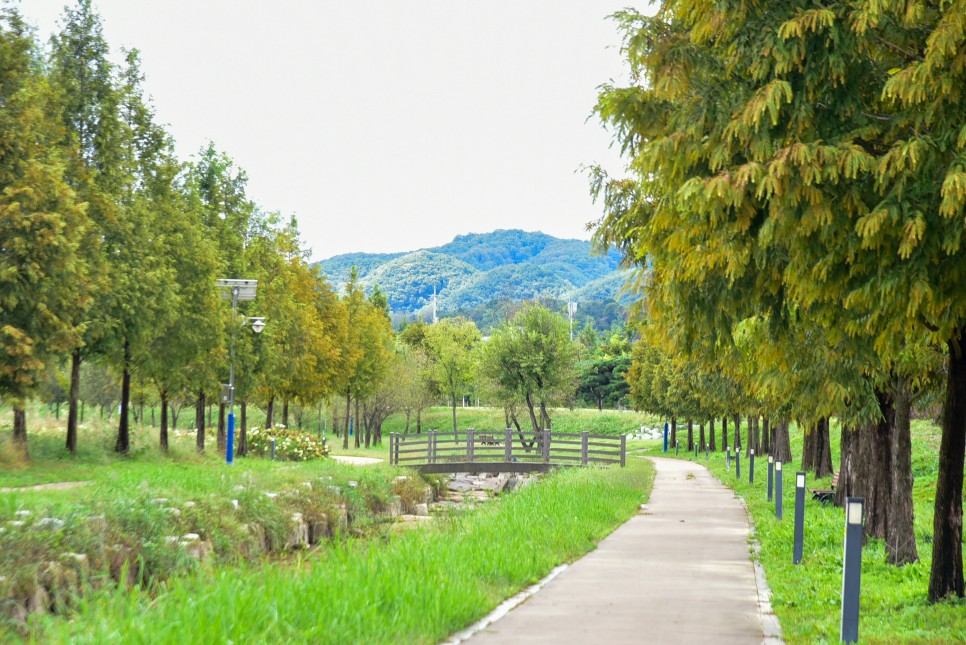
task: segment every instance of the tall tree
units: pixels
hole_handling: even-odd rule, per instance
[[[425,344],[432,363],[432,379],[438,391],[449,399],[451,404],[454,434],[458,431],[456,410],[457,404],[467,392],[475,375],[475,347],[480,342],[481,334],[474,323],[464,318],[446,318],[428,327],[425,331]]]

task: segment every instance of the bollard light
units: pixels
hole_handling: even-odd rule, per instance
[[[726,447],[726,471],[730,471],[731,457],[731,451],[730,447]]]
[[[668,438],[669,430],[668,423],[664,423],[663,440],[663,452],[666,453],[668,452]]]
[[[741,475],[740,466],[740,449],[736,449],[734,458],[735,464],[735,475],[736,479],[740,479]]]
[[[846,502],[846,521],[844,545],[840,638],[842,642],[853,643],[858,641],[859,606],[861,577],[861,558],[863,526],[863,515],[864,499],[847,497]]]
[[[783,513],[783,486],[782,461],[775,461],[775,468],[776,487],[775,494],[775,512],[776,516],[779,520],[782,519]]]
[[[806,474],[803,472],[798,472],[796,476],[796,497],[794,529],[794,538],[793,563],[796,565],[802,561],[803,555],[804,512],[805,500],[805,492]]]
[[[754,449],[750,449],[749,468],[749,483],[752,484],[754,483],[754,473],[755,453]]]

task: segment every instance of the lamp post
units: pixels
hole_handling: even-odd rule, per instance
[[[221,289],[223,298],[230,298],[232,303],[232,320],[236,320],[238,303],[243,300],[254,300],[257,288],[257,280],[237,279],[217,279],[216,286]],[[233,464],[234,451],[234,415],[233,411],[234,397],[234,327],[232,326],[230,336],[230,368],[229,383],[223,387],[222,401],[228,403],[229,407],[226,447],[226,463],[229,465]],[[243,324],[250,323],[252,330],[256,333],[261,333],[265,326],[264,317],[246,317]]]

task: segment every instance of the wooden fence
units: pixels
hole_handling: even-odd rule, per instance
[[[414,467],[425,473],[478,472],[524,472],[545,471],[552,467],[606,464],[625,466],[626,454],[626,439],[624,435],[604,435],[584,433],[561,433],[549,431],[522,433],[509,429],[495,432],[489,432],[467,429],[459,433],[431,431],[419,434],[390,434],[390,462],[395,465]]]

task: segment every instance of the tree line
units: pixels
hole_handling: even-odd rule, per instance
[[[917,559],[913,529],[910,415],[917,399],[937,397],[942,409],[928,598],[932,601],[964,594],[962,551],[962,495],[966,421],[966,253],[962,248],[966,204],[966,6],[961,2],[768,2],[749,4],[685,0],[661,3],[652,17],[628,9],[614,15],[623,36],[630,83],[603,85],[596,109],[627,161],[624,177],[593,170],[591,187],[605,213],[596,225],[595,242],[622,252],[627,266],[636,267],[635,290],[646,318],[631,374],[635,402],[668,417],[707,422],[743,415],[767,419],[769,448],[787,457],[785,428],[795,419],[807,430],[804,462],[828,473],[828,418],[837,416],[843,426],[840,488],[867,498],[867,530],[884,539],[889,561],[899,565]]]

